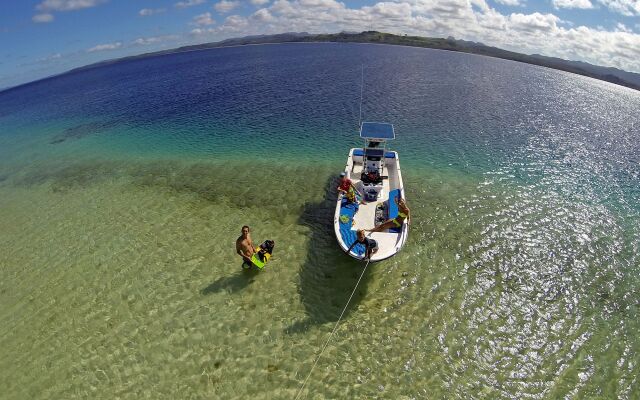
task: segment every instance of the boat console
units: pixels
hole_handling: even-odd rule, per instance
[[[384,148],[378,148],[382,142],[381,140],[371,139],[367,139],[363,154],[363,170],[361,174],[361,181],[364,187],[363,189],[364,193],[365,201],[370,202],[376,201],[383,188],[383,182],[382,184],[384,165],[384,158],[385,152]]]

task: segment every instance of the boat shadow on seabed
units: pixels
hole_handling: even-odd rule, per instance
[[[307,256],[301,268],[299,276],[299,295],[308,317],[284,329],[286,333],[292,334],[305,332],[315,325],[321,325],[329,322],[333,323],[337,322],[365,265],[363,262],[352,259],[341,251],[335,237],[333,221],[337,197],[336,190],[338,183],[336,179],[330,178],[325,184],[325,199],[318,203],[306,203],[298,222],[309,228],[309,236]],[[368,267],[358,286],[357,290],[344,314],[343,319],[348,317],[349,313],[354,310],[365,295],[371,271]]]

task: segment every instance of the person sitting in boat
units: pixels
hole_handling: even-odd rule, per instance
[[[353,203],[358,204],[358,199],[356,193],[353,189],[354,188],[350,188],[346,193],[344,196],[346,199],[346,204],[350,204]]]
[[[337,188],[338,194],[343,193],[346,197],[348,202],[354,203],[358,203],[356,196],[358,193],[356,188],[352,181],[347,177],[345,172],[340,172],[340,178],[339,185]],[[361,201],[362,204],[366,204],[366,202]]]
[[[398,215],[394,218],[386,221],[372,229],[368,230],[370,232],[380,232],[392,228],[397,228],[401,227],[405,220],[408,220],[410,216],[410,211],[406,204],[405,200],[398,197],[394,197],[395,202],[398,206]]]
[[[355,189],[355,187],[351,180],[347,177],[345,172],[341,172],[340,177],[339,184],[337,188],[338,192],[338,194],[343,193],[343,194],[347,194],[350,189],[356,190]]]
[[[357,232],[357,237],[356,241],[352,244],[346,252],[347,254],[358,244],[364,245],[365,249],[365,254],[362,259],[370,259],[372,255],[378,251],[378,245],[376,240],[369,238],[365,237],[365,231],[360,228]]]

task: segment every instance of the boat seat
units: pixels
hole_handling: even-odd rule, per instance
[[[371,158],[377,158],[377,160],[384,156],[384,150],[380,149],[378,149],[366,148],[365,153],[368,159]]]
[[[349,246],[356,241],[357,237],[356,232],[352,229],[353,219],[359,207],[357,203],[348,203],[344,197],[341,201],[339,228],[340,234],[344,243]],[[364,255],[365,251],[365,247],[361,244],[356,244],[351,251],[358,256]]]
[[[353,154],[353,156],[364,156],[364,150],[362,149],[354,149]],[[384,157],[387,158],[395,158],[395,153],[392,151],[388,151],[384,153]]]
[[[397,204],[394,198],[399,198],[400,194],[400,189],[395,189],[389,193],[388,208],[388,219],[392,219],[398,216],[399,209]],[[401,232],[402,226],[398,227],[389,228],[389,232],[397,233]]]

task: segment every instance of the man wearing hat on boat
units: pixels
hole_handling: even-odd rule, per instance
[[[339,185],[337,188],[339,194],[342,193],[349,198],[350,197],[355,198],[355,194],[359,194],[355,186],[349,178],[347,177],[344,171],[340,173],[340,178]],[[362,200],[361,201],[362,205],[367,203]]]

